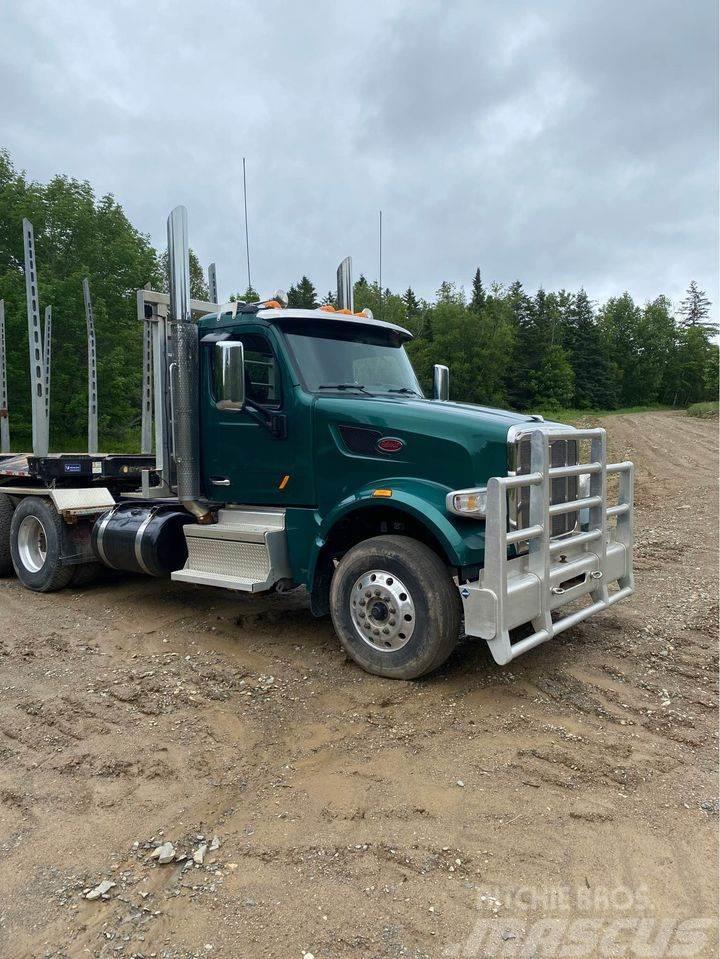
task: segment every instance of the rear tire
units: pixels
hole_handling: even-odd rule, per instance
[[[74,588],[80,588],[95,582],[103,568],[102,564],[94,562],[90,562],[71,567],[73,571],[71,579],[68,585]]]
[[[10,531],[12,518],[15,507],[13,502],[9,495],[4,493],[0,493],[0,577],[10,576],[13,572],[13,567],[10,546]]]
[[[342,558],[333,575],[330,593],[330,610],[335,630],[348,655],[369,673],[389,678],[412,680],[433,671],[449,657],[458,642],[461,617],[460,597],[445,562],[425,544],[406,536],[378,536],[357,544]]]
[[[52,592],[66,587],[74,575],[74,567],[62,563],[62,519],[52,505],[40,497],[28,496],[22,500],[15,510],[11,521],[10,545],[13,567],[22,584],[28,589],[39,592]]]

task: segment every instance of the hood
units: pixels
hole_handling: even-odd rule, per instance
[[[507,433],[512,426],[537,422],[532,416],[487,407],[402,396],[370,396],[345,394],[341,396],[324,396],[315,398],[314,411],[318,476],[332,482],[347,480],[348,486],[390,477],[410,476],[440,484],[448,490],[484,485],[491,476],[507,474]],[[398,439],[403,444],[395,452],[384,452],[376,445],[384,436]]]

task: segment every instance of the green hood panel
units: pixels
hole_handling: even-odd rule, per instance
[[[316,399],[314,405],[315,456],[318,502],[321,514],[326,514],[337,504],[361,489],[389,484],[391,479],[414,478],[436,485],[446,492],[450,490],[485,485],[490,476],[507,474],[507,431],[513,425],[532,422],[531,418],[515,413],[476,406],[405,397],[371,397],[346,395],[341,397],[326,396]],[[363,453],[352,452],[343,438],[342,426],[357,427],[402,440],[404,447],[397,453],[385,453],[375,450],[373,433],[370,451]]]

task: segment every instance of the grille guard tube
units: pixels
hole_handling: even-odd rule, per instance
[[[531,434],[531,466],[528,474],[491,478],[488,483],[485,566],[480,579],[459,586],[464,609],[466,635],[486,639],[495,661],[502,665],[558,634],[630,595],[634,589],[632,565],[634,473],[632,462],[607,464],[605,429],[575,430],[573,439],[591,441],[590,461],[579,466],[551,467],[550,444],[556,438],[569,436],[566,431],[537,430]],[[550,538],[551,521],[550,488],[553,479],[582,471],[591,473],[589,497],[573,503],[590,507],[588,530],[560,538]],[[529,524],[521,530],[508,531],[507,492],[522,487],[530,488]],[[553,619],[553,611],[587,594],[591,604]],[[619,474],[618,504],[607,505],[607,474]],[[532,622],[533,634],[512,644],[509,633],[514,627]],[[508,546],[520,542],[528,542],[527,554],[508,560]],[[610,594],[609,585],[617,581],[619,589]],[[616,527],[610,528],[607,521],[616,516]]]

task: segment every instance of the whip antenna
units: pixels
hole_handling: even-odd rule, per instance
[[[250,265],[249,240],[248,222],[247,199],[246,172],[246,160],[243,156],[243,184],[244,206],[245,229],[246,243],[247,266],[248,282],[248,289],[252,289]]]
[[[379,312],[379,318],[382,319],[383,313],[383,297],[382,274],[382,209],[379,212],[379,287],[380,291]]]

